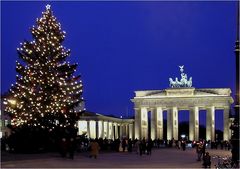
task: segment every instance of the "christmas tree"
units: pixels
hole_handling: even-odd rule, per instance
[[[16,70],[18,74],[16,78],[16,83],[10,88],[9,93],[5,99],[6,107],[5,111],[8,112],[11,118],[11,124],[15,127],[27,126],[32,127],[36,127],[52,131],[56,128],[66,128],[76,126],[76,122],[82,110],[77,112],[73,109],[83,101],[82,94],[82,84],[80,76],[73,76],[78,64],[71,64],[66,60],[70,55],[70,50],[62,46],[62,44],[65,38],[65,32],[61,30],[61,26],[58,22],[51,9],[50,5],[47,5],[45,12],[42,12],[42,17],[36,20],[36,26],[33,26],[30,30],[33,37],[33,41],[24,41],[17,50],[19,57],[19,61],[16,61]]]

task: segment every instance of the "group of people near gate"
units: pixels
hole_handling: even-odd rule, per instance
[[[74,159],[74,154],[76,150],[77,152],[78,143],[77,139],[72,137],[70,138],[63,137],[60,141],[58,147],[59,145],[59,152],[63,158],[66,157],[70,157],[68,158]],[[90,153],[89,158],[94,157],[96,159],[99,153],[100,147],[97,141],[97,139],[93,139],[95,140],[90,140],[89,147],[88,145],[88,150]]]
[[[154,145],[154,142],[150,139],[146,140],[144,137],[141,141],[137,139],[133,140],[126,138],[121,139],[123,140],[117,139],[113,140],[98,138],[100,139],[93,139],[87,140],[89,139],[84,139],[79,142],[79,139],[75,138],[67,138],[63,137],[59,142],[59,151],[62,157],[68,157],[72,159],[74,159],[74,153],[75,151],[79,151],[79,146],[80,147],[84,146],[86,148],[80,150],[89,152],[89,157],[92,157],[97,158],[100,149],[104,151],[109,150],[115,151],[118,152],[127,152],[132,153],[130,152],[134,151],[141,156],[144,154],[149,155],[151,155],[152,149]]]
[[[209,152],[206,152],[206,141],[202,140],[200,142],[196,144],[197,162],[198,161],[203,161],[203,164],[202,165],[206,168],[211,168],[211,155],[210,157]]]
[[[111,139],[101,139],[103,138],[95,139],[91,139],[85,138],[85,140],[81,140],[81,142],[80,143],[78,139],[74,138],[62,138],[61,142],[60,143],[60,152],[62,156],[63,157],[67,157],[69,153],[69,157],[73,159],[74,157],[74,152],[78,150],[79,146],[79,142],[81,146],[82,144],[86,148],[85,152],[87,151],[89,155],[90,158],[94,157],[95,159],[98,157],[99,151],[100,150],[106,151],[111,150],[109,151],[123,152],[121,153],[127,152],[131,153],[132,152],[137,152],[135,153],[141,156],[144,155],[151,155],[152,153],[152,149],[153,147],[158,148],[162,147],[164,145],[169,148],[174,147],[177,149],[185,151],[187,142],[185,139],[177,140],[172,139],[167,141],[156,139],[155,140],[142,138],[141,140],[137,139],[131,140],[133,139],[123,138],[122,140],[118,139],[113,140]],[[197,161],[202,161],[202,165],[206,168],[211,167],[211,158],[210,154],[206,151],[206,145],[210,143],[211,145],[211,142],[206,142],[205,140],[201,140],[197,142],[193,142],[192,146],[196,149],[196,153]],[[209,148],[211,147],[210,145]]]
[[[143,138],[142,140],[136,140],[135,144],[137,155],[138,153],[141,157],[142,155],[143,154],[151,155],[152,151],[153,143],[152,139],[145,140],[147,139]]]

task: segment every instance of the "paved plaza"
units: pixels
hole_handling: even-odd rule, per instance
[[[180,150],[173,148],[163,148],[159,149],[153,149],[151,156],[147,155],[140,156],[136,154],[136,152],[129,153],[127,152],[100,152],[99,157],[96,159],[88,157],[88,153],[76,153],[74,160],[67,158],[61,158],[57,153],[33,154],[10,154],[2,153],[2,159],[1,167],[4,168],[201,168],[202,162],[196,161],[196,154],[195,149],[189,148],[185,151]],[[209,149],[210,155],[231,156],[230,151],[224,150],[213,150]],[[212,168],[216,160],[213,159],[212,162],[213,163]]]

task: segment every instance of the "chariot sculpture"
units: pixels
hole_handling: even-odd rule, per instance
[[[190,77],[188,81],[187,76],[187,75],[188,74],[184,73],[184,65],[180,66],[179,66],[181,74],[181,77],[180,82],[176,76],[175,81],[171,78],[169,78],[170,86],[171,88],[175,88],[188,87],[192,87],[192,77]]]

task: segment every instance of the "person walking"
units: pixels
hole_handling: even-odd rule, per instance
[[[197,161],[201,161],[202,151],[203,146],[201,142],[200,142],[196,148],[197,156]]]
[[[96,159],[99,153],[99,148],[100,150],[99,144],[98,144],[96,139],[94,140],[90,143],[90,158],[93,157]]]

